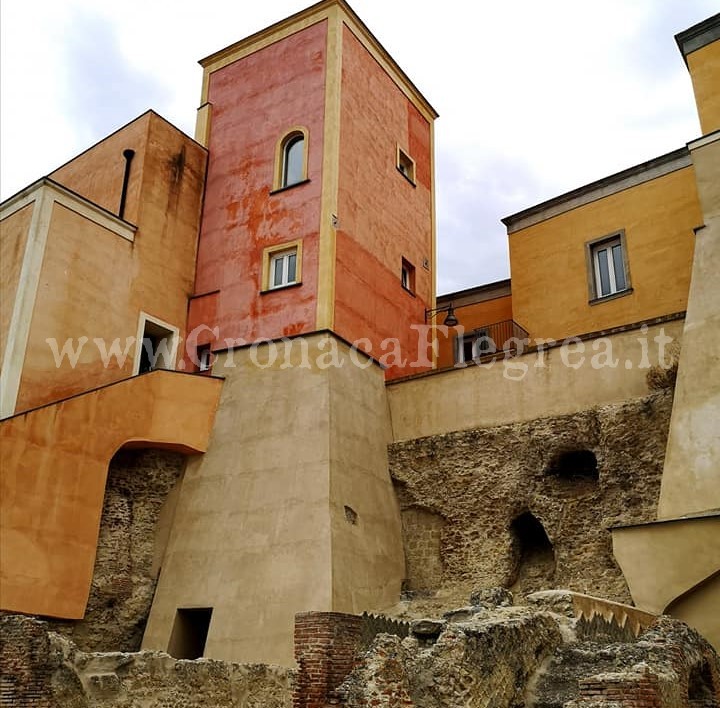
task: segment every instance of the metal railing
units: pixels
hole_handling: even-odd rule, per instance
[[[512,319],[480,326],[457,335],[455,345],[455,363],[459,364],[492,356],[500,353],[516,355],[526,349],[529,343],[528,332]]]

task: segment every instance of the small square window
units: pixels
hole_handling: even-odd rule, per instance
[[[412,293],[415,293],[415,267],[403,257],[401,265],[401,283],[403,288]]]
[[[397,160],[396,165],[399,172],[414,185],[415,183],[415,164],[412,158],[398,146],[397,149]]]
[[[599,299],[613,296],[630,290],[624,238],[624,234],[620,232],[609,237],[588,243],[591,287],[591,299]]]
[[[284,286],[296,283],[297,261],[297,253],[296,248],[288,251],[276,254],[271,257],[270,270],[270,289]]]
[[[281,244],[265,249],[263,261],[262,291],[269,291],[299,284],[301,280],[302,246],[301,240],[289,243]]]

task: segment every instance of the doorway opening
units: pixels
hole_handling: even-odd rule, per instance
[[[178,659],[196,659],[203,656],[210,624],[213,608],[178,608],[168,648],[168,654]]]

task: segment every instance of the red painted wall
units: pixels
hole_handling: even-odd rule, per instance
[[[422,267],[423,259],[432,260],[432,214],[430,125],[398,88],[348,28],[344,27],[343,46],[341,129],[335,295],[335,331],[351,342],[363,337],[369,338],[376,359],[382,354],[381,343],[386,338],[398,338],[407,361],[405,366],[394,367],[387,372],[388,379],[422,370],[408,365],[417,358],[418,333],[410,328],[411,323],[424,323],[424,311],[432,299],[432,274]],[[416,162],[416,186],[411,185],[396,168],[396,147],[398,143]],[[416,276],[415,297],[402,288],[400,278],[402,257],[414,264]]]
[[[323,21],[210,74],[208,101],[212,104],[207,185],[198,254],[195,293],[199,295],[218,290],[209,303],[204,297],[191,301],[188,331],[201,324],[219,327],[220,335],[213,348],[224,348],[226,339],[272,338],[311,331],[315,328],[323,137],[326,43],[327,22]],[[272,195],[276,141],[295,124],[305,126],[309,130],[308,182]],[[261,294],[263,248],[303,238],[302,285]],[[206,321],[212,310],[213,321]]]

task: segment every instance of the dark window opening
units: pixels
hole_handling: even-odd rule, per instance
[[[203,657],[212,614],[212,608],[178,608],[168,648],[168,654],[178,659],[195,659]]]
[[[174,332],[150,320],[145,320],[138,372],[140,374],[161,368],[168,369],[173,369],[172,355]]]
[[[599,474],[596,456],[591,450],[575,450],[562,453],[553,460],[548,467],[547,472],[548,475],[555,475],[561,479],[573,481],[597,481],[599,478]]]

